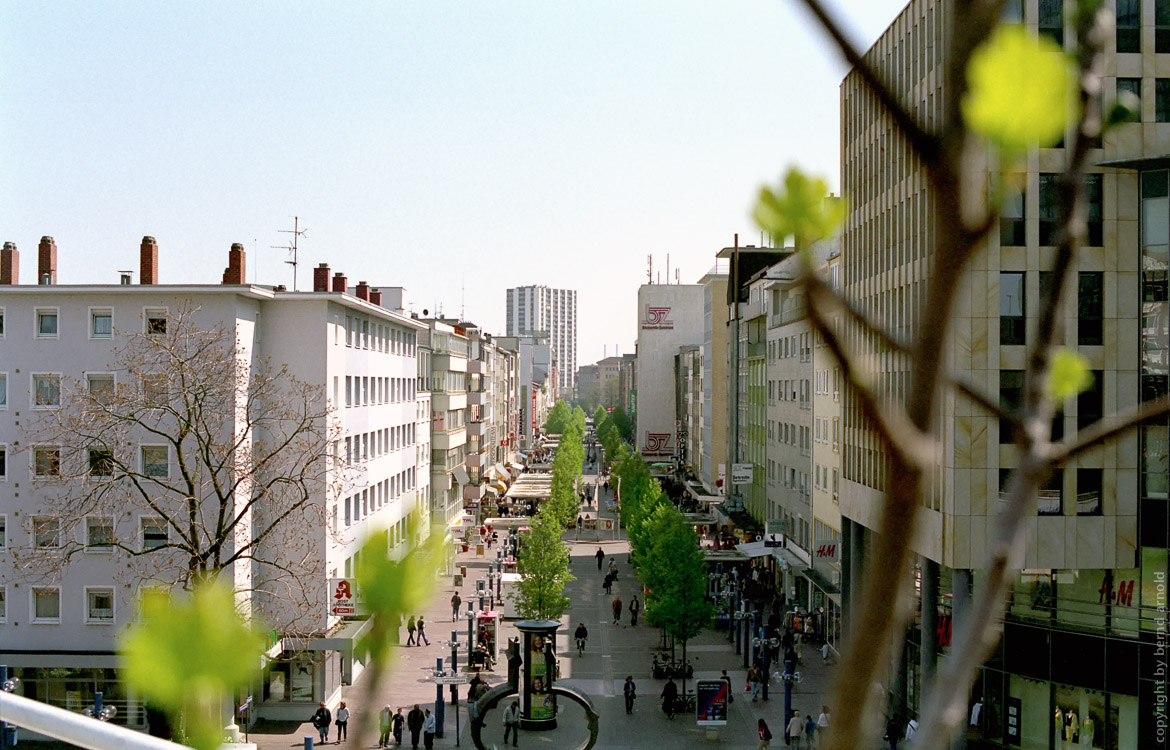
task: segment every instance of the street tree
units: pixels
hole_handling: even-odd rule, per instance
[[[41,411],[24,449],[32,453],[44,502],[43,512],[29,519],[30,546],[8,550],[23,571],[53,577],[88,549],[122,555],[130,582],[193,590],[201,584],[219,581],[235,592],[263,590],[265,601],[282,601],[286,624],[320,608],[300,582],[321,574],[313,562],[322,538],[307,531],[326,528],[322,498],[338,477],[331,448],[337,435],[323,388],[296,379],[285,367],[251,357],[230,325],[200,326],[198,307],[184,301],[164,320],[156,321],[144,332],[117,331],[106,377],[61,382],[60,408]]]
[[[881,55],[865,55],[851,44],[841,25],[820,0],[803,0],[867,88],[879,112],[874,119],[894,124],[911,164],[922,167],[932,206],[925,263],[930,270],[917,317],[888,328],[874,317],[869,302],[846,298],[816,274],[806,249],[835,232],[844,212],[839,202],[826,202],[824,184],[792,169],[778,188],[763,188],[754,214],[760,227],[780,241],[791,237],[805,262],[801,282],[813,326],[840,364],[851,397],[880,444],[888,477],[875,541],[866,570],[860,609],[852,614],[833,702],[837,709],[825,747],[836,750],[858,747],[875,725],[873,684],[880,681],[910,616],[910,589],[905,577],[921,522],[919,510],[942,451],[938,414],[948,398],[999,421],[1012,437],[1016,461],[994,522],[990,517],[979,586],[964,622],[957,623],[949,656],[920,691],[927,697],[916,746],[944,748],[967,717],[967,696],[979,669],[998,644],[1009,589],[1023,563],[1027,526],[1037,509],[1037,491],[1057,467],[1149,420],[1164,420],[1170,405],[1165,395],[1123,411],[1056,442],[1050,428],[1060,405],[1091,382],[1085,358],[1062,345],[1064,312],[1087,231],[1088,202],[1084,176],[1104,131],[1134,117],[1133,104],[1121,99],[1106,106],[1104,44],[1111,39],[1112,13],[1105,3],[1087,0],[1069,5],[1066,49],[1020,27],[1000,25],[1000,2],[958,4],[940,49],[946,83],[940,88],[939,118],[924,122],[919,105],[881,72]],[[971,283],[967,273],[998,221],[998,210],[1011,174],[1036,147],[1053,146],[1065,136],[1063,169],[1058,175],[1051,281],[1042,292],[1041,312],[1024,358],[1024,394],[1018,409],[1002,405],[996,394],[947,371],[945,355],[950,350],[955,304]],[[890,398],[869,366],[878,354],[904,360],[909,387],[900,398]]]
[[[547,434],[561,434],[565,429],[571,420],[572,416],[572,412],[566,402],[562,400],[558,400],[550,410],[546,419],[543,431]]]
[[[576,578],[569,572],[569,551],[562,538],[564,529],[553,515],[541,513],[536,516],[528,531],[521,535],[517,566],[517,571],[520,575],[516,590],[512,595],[521,618],[556,620],[564,613],[571,601],[564,594],[564,588]]]

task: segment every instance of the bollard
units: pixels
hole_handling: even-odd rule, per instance
[[[434,713],[436,724],[435,738],[443,738],[444,707],[445,705],[442,692],[442,684],[436,680],[436,696]],[[443,673],[443,661],[442,657],[436,657],[436,674]]]
[[[314,744],[314,738],[310,736],[305,736],[303,739],[303,750],[313,750]]]

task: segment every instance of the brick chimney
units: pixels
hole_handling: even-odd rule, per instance
[[[333,277],[332,282],[332,291],[344,293],[347,291],[347,279],[342,272],[336,272]]]
[[[37,284],[55,284],[57,280],[57,247],[54,240],[51,236],[43,236],[38,247],[38,265]]]
[[[382,306],[382,292],[378,289],[371,289],[369,297],[369,301],[373,304],[378,306]]]
[[[0,285],[15,285],[19,283],[19,254],[16,244],[12,242],[4,242],[2,250],[0,250]]]
[[[366,281],[359,281],[355,290],[356,296],[360,299],[369,301],[370,295],[370,288]]]
[[[158,284],[159,259],[158,252],[158,245],[154,237],[144,235],[140,247],[140,284]]]
[[[243,244],[239,243],[233,243],[229,255],[229,267],[224,271],[222,283],[230,285],[241,285],[245,283],[246,261],[245,253]]]
[[[313,284],[313,292],[329,292],[330,266],[326,263],[321,263],[314,269]]]

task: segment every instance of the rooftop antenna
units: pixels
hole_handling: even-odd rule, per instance
[[[648,254],[648,283],[653,285],[653,265],[652,254]]]
[[[680,284],[680,271],[681,270],[676,267],[675,272],[675,284],[678,285]]]
[[[293,270],[293,290],[297,292],[297,287],[298,243],[299,237],[307,234],[307,227],[304,231],[299,229],[299,217],[294,216],[294,230],[278,230],[278,232],[292,234],[292,239],[291,244],[283,246],[269,246],[275,249],[283,249],[288,251],[291,255],[291,260],[286,260],[285,263],[292,266]]]
[[[667,284],[671,283],[670,282],[670,255],[671,254],[667,253],[666,269],[667,279]]]
[[[461,300],[460,317],[460,321],[463,321],[465,317],[465,275],[461,280]]]

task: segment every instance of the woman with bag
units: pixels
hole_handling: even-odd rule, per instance
[[[770,740],[772,739],[772,735],[766,722],[762,717],[758,721],[758,734],[759,742],[757,746],[758,750],[765,750],[770,747]]]

